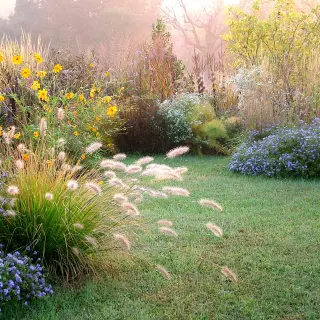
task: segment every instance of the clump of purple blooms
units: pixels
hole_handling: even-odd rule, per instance
[[[20,301],[26,305],[33,299],[39,299],[45,296],[52,295],[53,293],[52,286],[46,283],[44,275],[44,271],[38,260],[36,264],[33,263],[31,258],[26,255],[22,255],[19,251],[12,254],[6,254],[1,250],[3,246],[0,243],[0,313],[2,308],[11,301]]]
[[[231,171],[249,175],[259,175],[289,177],[301,177],[305,178],[320,177],[320,119],[316,118],[309,124],[302,122],[292,127],[276,127],[268,128],[262,132],[252,131],[246,142],[240,145],[232,157],[229,166]]]

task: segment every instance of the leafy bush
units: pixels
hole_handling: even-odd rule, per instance
[[[20,301],[27,305],[33,299],[39,299],[45,296],[54,294],[53,293],[52,287],[46,283],[43,269],[39,263],[39,258],[36,264],[33,263],[33,259],[16,251],[12,254],[5,254],[1,250],[4,245],[0,245],[0,310],[12,301]]]
[[[198,94],[183,94],[172,100],[167,100],[160,104],[159,109],[159,113],[164,120],[163,135],[173,146],[185,143],[192,145],[199,152],[209,152],[213,150],[217,153],[228,154],[229,150],[226,143],[229,138],[227,128],[227,121],[216,118],[213,108],[206,97]]]
[[[250,175],[283,176],[302,177],[306,178],[315,177],[319,177],[320,171],[320,120],[316,119],[310,124],[302,123],[294,127],[284,127],[286,128],[277,127],[269,128],[261,133],[256,131],[252,133],[248,140],[240,146],[232,156],[229,168],[232,171]]]

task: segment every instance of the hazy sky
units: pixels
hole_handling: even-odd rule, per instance
[[[14,10],[16,0],[0,0],[0,17],[3,18],[7,18]],[[186,0],[187,3],[192,4],[195,8],[205,4],[207,2],[208,4],[208,0]],[[168,6],[170,7],[176,3],[176,1],[174,0],[164,0],[164,5]],[[228,4],[236,3],[239,1],[237,0],[225,0],[225,3]]]
[[[14,10],[16,0],[0,0],[0,17],[3,18],[7,18]]]

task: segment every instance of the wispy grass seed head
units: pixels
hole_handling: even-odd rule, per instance
[[[172,237],[176,237],[178,236],[177,232],[172,229],[168,227],[161,227],[160,226],[159,231],[167,235]]]
[[[229,279],[233,282],[237,282],[238,281],[238,277],[237,276],[232,270],[227,267],[222,267],[221,271],[223,275]]]
[[[207,223],[206,226],[213,234],[220,238],[223,236],[223,232],[221,228],[216,225],[212,223]]]
[[[167,158],[171,158],[169,159],[175,158],[184,154],[188,152],[189,152],[189,147],[185,146],[180,146],[182,147],[178,147],[171,150],[166,154]]]
[[[205,199],[201,199],[199,202],[200,205],[206,207],[208,207],[216,209],[220,211],[223,211],[223,208],[216,202],[212,200]]]
[[[126,159],[127,158],[126,154],[120,153],[121,154],[117,154],[113,156],[113,159],[117,161],[122,161]]]
[[[188,197],[190,194],[191,193],[187,190],[183,188],[175,187],[166,187],[166,186],[162,188],[163,191],[171,195],[177,196],[181,196]]]
[[[54,195],[53,194],[48,192],[48,193],[45,194],[45,199],[49,201],[52,201],[54,199]]]
[[[157,223],[159,225],[170,227],[174,226],[173,225],[172,221],[163,219],[162,220],[158,220]]]
[[[169,280],[171,279],[170,273],[162,266],[160,265],[156,265],[156,269],[163,275],[163,277]]]
[[[122,234],[118,233],[116,233],[113,235],[116,240],[124,247],[129,251],[131,246],[130,242],[128,238]]]
[[[99,195],[102,193],[102,189],[101,188],[97,183],[93,182],[87,182],[86,184],[85,182],[85,187],[90,190]]]
[[[95,142],[91,144],[86,148],[85,152],[88,154],[91,154],[97,151],[102,147],[102,143],[98,142]]]
[[[74,191],[78,189],[79,186],[77,181],[72,179],[73,180],[69,180],[67,183],[67,187],[70,191]]]
[[[7,191],[8,194],[13,195],[18,195],[19,193],[19,188],[17,186],[11,185],[12,186],[8,186]]]

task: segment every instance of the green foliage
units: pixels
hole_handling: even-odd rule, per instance
[[[161,19],[158,19],[156,24],[153,27],[151,37],[152,39],[150,43],[146,43],[142,49],[142,51],[138,51],[138,55],[133,77],[135,86],[134,90],[137,96],[150,95],[155,96],[162,101],[171,97],[177,92],[181,84],[184,70],[184,66],[181,60],[177,58],[173,51],[173,46],[170,33],[167,31],[166,26]]]
[[[247,13],[236,7],[231,7],[229,11],[229,26],[230,30],[223,38],[228,41],[229,48],[236,56],[238,64],[248,66],[261,64],[263,58],[266,57],[274,63],[287,64],[300,60],[311,55],[312,51],[319,49],[320,29],[319,21],[320,17],[320,6],[314,7],[310,13],[296,10],[294,0],[272,0],[273,7],[265,19],[261,18],[262,13],[258,4],[254,4],[250,13]]]
[[[164,279],[155,271],[151,271],[140,261],[122,262],[118,268],[114,269],[100,282],[87,280],[85,285],[80,289],[68,286],[56,289],[53,297],[30,308],[13,308],[3,315],[4,319],[64,320],[62,319],[93,320],[135,319],[144,320],[194,319],[241,320],[317,319],[320,312],[320,277],[314,276],[319,273],[319,250],[317,239],[320,239],[319,182],[311,181],[240,176],[227,171],[228,158],[208,156],[190,156],[171,160],[172,165],[178,167],[187,165],[190,169],[183,184],[185,188],[195,191],[190,197],[191,202],[179,197],[171,197],[166,200],[166,206],[158,198],[142,203],[141,207],[150,219],[172,219],[180,236],[173,242],[169,239],[144,233],[139,234],[139,242],[151,244],[148,249],[144,246],[139,246],[135,251],[139,256],[150,255],[155,263],[160,263],[168,269],[172,276],[170,282]],[[225,203],[223,214],[209,210],[200,211],[196,201],[198,196],[202,198],[215,197],[218,202]],[[239,284],[230,283],[223,278],[219,269],[215,267],[216,262],[226,264],[238,274]],[[212,221],[223,228],[225,236],[221,239],[216,239],[203,227],[208,221]],[[159,159],[156,161],[167,164],[168,160]],[[129,159],[135,161],[136,157]]]
[[[173,145],[186,144],[191,144],[197,153],[214,151],[218,153],[229,154],[229,148],[225,146],[229,138],[224,120],[216,118],[214,110],[207,98],[197,94],[183,94],[172,100],[164,101],[159,107],[159,113],[164,120],[163,135]]]

